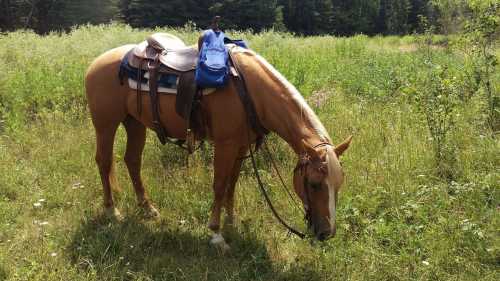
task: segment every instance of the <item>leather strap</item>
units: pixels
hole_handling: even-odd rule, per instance
[[[165,129],[161,123],[159,114],[158,91],[158,68],[160,63],[159,60],[159,53],[157,53],[154,60],[148,62],[149,80],[149,91],[151,106],[153,127],[161,143],[165,145],[167,138],[167,134]]]
[[[253,101],[251,97],[248,93],[245,80],[240,68],[235,60],[231,50],[229,50],[229,59],[230,63],[236,71],[233,75],[235,86],[248,118],[252,129],[257,135],[257,149],[262,143],[263,137],[269,133],[269,132],[261,123],[257,114]]]
[[[269,133],[269,132],[261,123],[256,112],[254,104],[250,96],[247,91],[246,83],[241,71],[234,58],[230,49],[229,52],[229,61],[234,67],[237,73],[233,75],[237,91],[245,110],[250,127],[252,128],[257,135],[257,138],[255,151],[257,151],[258,147],[263,143],[265,135]],[[291,226],[282,218],[274,207],[270,199],[266,189],[260,177],[253,151],[250,146],[250,156],[256,179],[266,202],[277,220],[292,233],[303,239],[306,235]],[[248,132],[249,144],[250,142],[250,135]]]
[[[274,207],[271,200],[270,199],[266,189],[260,177],[260,175],[257,167],[255,158],[252,150],[250,146],[250,156],[256,179],[258,183],[258,185],[265,199],[265,200],[276,219],[291,233],[292,233],[303,239],[307,236],[306,235],[298,230],[297,230],[291,226],[282,218]]]
[[[142,98],[141,94],[142,78],[142,66],[144,62],[144,59],[141,59],[139,64],[139,68],[137,70],[137,77],[136,82],[137,94],[136,99],[137,97],[137,107],[138,115],[141,116],[142,110]]]

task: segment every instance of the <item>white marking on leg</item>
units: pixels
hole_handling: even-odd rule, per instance
[[[220,233],[215,233],[214,235],[213,233],[212,239],[210,241],[211,244],[216,244],[225,243],[225,239],[223,237]]]
[[[219,248],[224,252],[230,250],[230,249],[229,245],[225,242],[225,240],[221,234],[219,233],[214,233],[212,236],[212,238],[209,243]]]

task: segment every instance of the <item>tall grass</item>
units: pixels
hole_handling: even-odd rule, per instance
[[[144,221],[137,209],[134,194],[122,160],[125,148],[123,128],[118,131],[115,151],[119,180],[125,191],[118,194],[118,206],[127,217],[123,223],[109,222],[101,216],[102,193],[94,158],[95,140],[83,92],[83,77],[86,68],[95,57],[110,48],[143,40],[153,30],[136,30],[121,25],[80,27],[69,34],[40,37],[28,32],[15,32],[0,37],[0,230],[0,280],[369,280],[499,280],[499,209],[499,139],[485,127],[485,102],[478,95],[459,106],[452,135],[460,172],[452,182],[436,177],[433,142],[424,116],[413,99],[420,75],[427,70],[415,45],[415,37],[374,37],[358,36],[350,38],[319,37],[297,38],[288,34],[269,32],[258,34],[229,32],[230,37],[247,39],[252,47],[280,70],[306,97],[336,142],[352,133],[355,140],[343,159],[347,180],[339,200],[337,237],[327,242],[321,243],[289,237],[275,221],[258,192],[248,162],[244,165],[237,188],[237,228],[227,233],[231,240],[232,252],[222,256],[209,246],[207,224],[212,195],[211,189],[212,171],[210,146],[192,156],[187,167],[185,154],[173,146],[161,147],[153,134],[149,134],[143,160],[143,178],[163,217],[157,221]],[[300,215],[279,190],[275,175],[263,160],[258,163],[278,208],[291,221],[303,227]],[[284,143],[272,134],[270,142],[289,183],[295,157]],[[437,63],[446,64],[452,73],[462,74],[462,56],[437,46],[432,51]],[[193,44],[199,33],[187,28],[154,30],[173,33]],[[498,90],[498,71],[495,81]]]

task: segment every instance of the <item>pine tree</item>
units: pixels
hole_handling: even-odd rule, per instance
[[[333,5],[331,0],[316,0],[315,9],[315,14],[314,25],[313,29],[310,33],[319,34],[326,34],[334,32],[333,26],[334,14],[333,9]]]
[[[390,34],[404,34],[409,31],[408,24],[408,19],[411,6],[409,0],[387,0],[386,18],[385,23],[386,21],[387,33]]]

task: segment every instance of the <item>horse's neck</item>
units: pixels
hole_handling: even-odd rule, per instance
[[[248,81],[251,81],[250,85],[251,95],[256,107],[257,113],[262,124],[266,128],[276,133],[287,142],[294,150],[298,155],[304,151],[302,140],[306,141],[310,144],[315,145],[327,140],[328,136],[312,111],[302,98],[295,88],[272,66],[264,59],[257,55],[241,56]],[[325,136],[320,136],[320,134],[325,134]]]
[[[288,143],[297,154],[302,153],[303,149],[302,140],[306,140],[309,143],[314,145],[323,141],[315,130],[313,124],[310,123],[310,119],[306,117],[307,111],[302,110],[299,104],[291,98],[289,93],[283,91],[281,92],[276,92],[263,95],[259,95],[257,103],[262,107],[257,109],[259,116],[265,116],[261,121],[266,128],[276,133]]]

